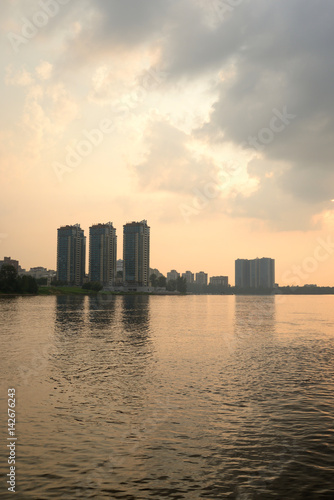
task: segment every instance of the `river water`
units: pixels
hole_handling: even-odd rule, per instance
[[[0,298],[1,399],[0,498],[14,498],[7,490],[7,389],[16,389],[16,499],[73,499],[77,498],[142,499],[334,499],[334,403],[333,399],[334,349],[334,296],[101,296],[90,297],[70,296]]]

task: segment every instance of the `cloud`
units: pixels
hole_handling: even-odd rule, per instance
[[[4,80],[6,85],[10,86],[10,85],[14,86],[23,87],[28,86],[34,83],[34,80],[31,74],[25,67],[21,68],[15,71],[15,70],[12,65],[11,65],[6,68],[5,80],[4,78]]]
[[[218,174],[218,168],[210,158],[198,154],[190,148],[191,139],[188,135],[175,127],[167,121],[162,120],[158,121],[150,121],[145,134],[145,145],[148,150],[143,161],[133,166],[132,168],[136,175],[141,189],[147,190],[152,192],[161,191],[171,192],[179,194],[188,195]]]
[[[42,61],[36,68],[36,72],[38,76],[41,80],[47,80],[51,77],[53,68],[52,64],[47,61]]]
[[[333,198],[334,109],[333,94],[334,70],[333,57],[334,33],[332,26],[334,7],[332,0],[322,0],[321,5],[313,0],[244,0],[240,2],[213,0],[122,0],[83,0],[79,3],[74,1],[61,7],[48,26],[39,30],[31,49],[28,43],[26,49],[31,59],[31,67],[8,68],[5,84],[26,90],[24,114],[27,130],[35,128],[41,145],[53,134],[61,133],[79,112],[73,92],[86,96],[90,106],[104,106],[128,98],[135,89],[140,89],[140,79],[150,66],[157,67],[165,76],[154,89],[154,98],[140,100],[140,106],[132,106],[129,112],[140,108],[140,125],[147,122],[158,107],[159,94],[163,103],[159,119],[151,120],[143,135],[147,152],[145,158],[131,167],[141,188],[154,193],[161,191],[187,196],[217,173],[217,157],[210,154],[210,148],[228,145],[236,151],[242,147],[249,154],[248,175],[258,186],[250,192],[237,188],[224,199],[231,216],[249,217],[264,220],[275,227],[304,229],[312,226],[312,219],[327,207],[328,201]],[[23,14],[30,19],[40,4],[18,1],[12,21],[20,29],[20,19]],[[47,59],[39,41],[49,39],[56,48],[55,55]],[[0,7],[4,12],[6,30],[10,24],[8,4]],[[277,113],[289,117],[288,123],[277,121]],[[199,82],[207,94],[193,91]],[[200,154],[199,143],[205,144],[207,154]],[[195,97],[180,104],[183,95]],[[34,50],[38,45],[40,51],[35,57]],[[172,99],[178,92],[180,101]],[[221,210],[217,202],[214,209]]]

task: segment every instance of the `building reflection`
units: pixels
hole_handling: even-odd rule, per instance
[[[143,338],[143,335],[149,331],[149,305],[150,297],[146,295],[124,295],[123,298],[122,321],[125,331],[126,331],[134,335],[134,336],[139,335]]]
[[[56,296],[56,302],[55,307],[56,311],[55,318],[55,324],[56,328],[62,332],[71,333],[75,334],[82,330],[84,323],[85,296],[58,295],[60,296]]]
[[[269,336],[275,332],[276,318],[276,295],[260,296],[236,296],[235,298],[235,313],[234,330],[236,337],[240,339],[257,334],[257,338],[264,334]]]
[[[114,322],[115,316],[115,306],[117,298],[112,295],[97,294],[97,295],[88,296],[88,318],[89,322],[93,328],[103,329],[107,326]]]

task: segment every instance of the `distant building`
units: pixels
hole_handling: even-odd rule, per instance
[[[191,271],[187,271],[181,275],[183,276],[181,277],[185,278],[187,284],[191,284],[194,283],[194,273],[191,272]]]
[[[29,275],[37,279],[44,278],[51,279],[56,277],[56,271],[52,270],[47,270],[47,268],[42,267],[38,266],[38,267],[29,268],[31,269],[24,274]]]
[[[18,273],[20,269],[19,262],[19,261],[12,259],[10,258],[12,257],[4,257],[4,259],[2,260],[0,260],[0,270],[3,264],[4,265],[10,265],[14,267],[17,273]]]
[[[118,259],[116,262],[116,273],[121,272],[123,273],[123,261],[122,259]]]
[[[89,230],[89,280],[93,282],[98,282],[104,285],[113,285],[116,278],[116,263],[117,241],[116,230],[113,226],[112,222],[102,223],[91,226]]]
[[[249,288],[250,286],[250,279],[249,260],[245,259],[237,259],[235,262],[235,286],[239,288]]]
[[[244,259],[237,259],[235,262],[235,286],[241,288],[274,288],[275,282],[275,260],[270,258],[257,258],[252,260]]]
[[[57,280],[63,281],[70,285],[74,285],[78,286],[82,285],[84,281],[85,271],[86,239],[84,233],[79,224],[70,226],[69,225],[58,228],[57,251]]]
[[[179,273],[175,270],[171,270],[171,271],[167,273],[167,282],[174,280],[175,281],[180,277],[180,273]]]
[[[149,286],[149,278],[150,242],[150,228],[147,224],[146,220],[139,222],[134,222],[128,223],[123,226],[123,255],[124,267],[123,278],[125,285],[144,287]]]
[[[152,276],[150,275],[155,274],[158,279],[159,277],[164,275],[156,268],[150,268],[149,275]]]
[[[226,276],[212,276],[214,277],[210,277],[210,285],[215,286],[220,286],[227,287],[228,285],[228,277]]]
[[[196,273],[196,284],[203,285],[207,286],[208,280],[208,274],[202,271],[198,273]]]

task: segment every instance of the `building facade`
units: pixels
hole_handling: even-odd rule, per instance
[[[181,277],[185,278],[187,284],[191,284],[194,283],[194,273],[191,272],[191,271],[187,271],[181,275],[183,276]]]
[[[128,223],[123,226],[123,267],[124,265],[123,278],[124,284],[128,286],[136,286],[145,287],[149,286],[149,277],[150,245],[150,228],[147,224],[146,220],[139,222],[134,222]]]
[[[19,273],[20,269],[19,262],[18,260],[15,260],[10,257],[4,257],[4,259],[2,260],[0,260],[0,270],[3,264],[4,265],[10,265],[14,267],[17,273]]]
[[[85,275],[86,242],[83,229],[82,231],[79,224],[70,226],[69,225],[58,228],[57,249],[57,280],[65,282],[69,285],[74,285],[79,286],[83,284]]]
[[[202,271],[198,273],[196,273],[196,284],[203,285],[207,286],[208,280],[208,274]]]
[[[180,277],[180,273],[179,273],[175,270],[171,270],[171,271],[167,273],[167,282],[171,281],[175,281]]]
[[[246,259],[237,259],[235,262],[235,286],[239,288],[249,288],[250,286],[250,276],[249,261]]]
[[[110,286],[114,285],[116,278],[116,269],[117,241],[116,230],[113,226],[112,221],[104,224],[95,224],[89,228],[89,280],[93,282],[98,282],[105,286]]]
[[[212,276],[214,277],[210,277],[210,285],[215,286],[220,286],[227,287],[228,285],[228,277],[226,276]]]
[[[244,259],[237,259],[235,262],[235,286],[239,288],[265,288],[269,289],[274,288],[275,282],[275,260],[270,258],[257,258],[252,260]]]

